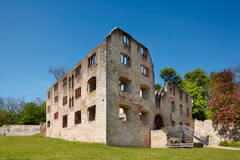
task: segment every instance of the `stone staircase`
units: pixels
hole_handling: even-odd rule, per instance
[[[183,125],[179,126],[171,126],[166,128],[168,132],[167,136],[170,137],[175,138],[173,137],[180,139],[176,142],[170,142],[170,144],[166,145],[170,148],[188,148],[199,147],[203,147],[204,145],[208,145],[207,139],[204,137],[194,132],[190,127]],[[197,140],[200,143],[185,142],[185,135],[186,135]]]
[[[194,147],[194,143],[170,143],[172,144],[168,144],[167,147],[170,148],[193,148]]]

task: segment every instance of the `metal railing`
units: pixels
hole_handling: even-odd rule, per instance
[[[185,125],[180,125],[176,126],[172,126],[166,127],[166,129],[168,132],[168,136],[171,137],[177,137],[181,139],[182,141],[183,139],[183,134],[185,134],[191,137],[196,139],[203,144],[208,145],[207,141],[207,137],[202,135],[198,133],[194,133],[193,129]]]

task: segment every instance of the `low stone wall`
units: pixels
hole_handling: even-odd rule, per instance
[[[227,128],[216,126],[213,124],[212,120],[207,120],[203,121],[195,120],[195,132],[198,136],[198,134],[205,136],[207,136],[209,141],[209,146],[218,146],[221,141],[225,140],[230,141],[235,140],[239,140],[240,138],[240,131],[239,129],[231,128]]]
[[[40,123],[40,136],[46,137],[46,124],[47,123],[44,122]]]
[[[39,134],[40,130],[40,126],[38,125],[5,125],[2,127],[0,127],[0,136],[31,136],[29,135]]]
[[[151,130],[151,148],[167,148],[167,137],[166,133],[162,130]]]

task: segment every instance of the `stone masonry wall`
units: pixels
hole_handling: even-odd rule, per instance
[[[131,38],[128,34],[118,30],[115,30],[107,39],[107,144],[112,145],[123,146],[146,147],[150,147],[150,131],[153,127],[154,116],[153,109],[155,107],[154,84],[154,80],[153,65],[149,53],[147,59],[143,58],[140,52],[140,48],[142,45],[135,40]],[[119,120],[119,105],[125,106],[128,111],[128,121],[123,121]],[[128,91],[121,91],[119,87],[119,81],[120,77],[122,77],[129,80],[128,87]],[[146,100],[140,97],[140,86],[142,85],[146,86],[149,90],[149,96]],[[121,57],[119,56],[122,54],[126,55],[130,60],[131,65],[125,65],[120,62]],[[139,115],[141,111],[145,111],[147,115],[148,122],[144,124],[140,119],[140,115]],[[141,64],[148,68],[149,76],[145,76],[141,74]],[[130,42],[130,48],[127,48],[123,42],[123,35],[127,36]]]
[[[225,140],[229,141],[236,140],[240,140],[240,130],[230,128],[231,131],[225,132],[228,134],[223,134],[223,130],[216,126],[214,126],[212,120],[207,120],[203,121],[195,120],[195,131],[196,135],[207,136],[209,137],[209,146],[218,146],[221,141]]]
[[[0,127],[0,136],[28,136],[32,135],[39,134],[40,130],[39,132],[40,126],[38,125],[3,125],[3,127]]]
[[[152,130],[151,133],[151,148],[167,148],[167,137],[166,133],[162,130]]]
[[[87,57],[83,58],[73,69],[62,77],[58,82],[58,89],[54,91],[54,85],[47,91],[47,95],[50,91],[51,97],[47,101],[47,107],[50,107],[51,112],[47,112],[47,123],[50,122],[50,126],[47,126],[46,136],[51,137],[63,138],[69,140],[74,140],[88,142],[95,142],[106,143],[106,58],[105,54],[106,50],[106,46],[105,42],[103,42],[89,53]],[[88,80],[93,77],[96,77],[96,91],[89,92]],[[94,106],[96,106],[95,116],[95,120],[89,122],[89,115],[88,108]],[[75,125],[75,112],[81,111],[81,123]],[[89,62],[88,58],[94,54],[96,54],[96,63],[89,67]],[[75,97],[76,95],[75,90],[81,86],[81,96],[77,98]],[[76,68],[80,66],[81,64],[81,71],[80,75],[76,76],[74,72]],[[67,116],[67,127],[63,127],[63,116]],[[69,107],[70,100],[69,100],[72,96],[74,100],[74,105]],[[63,79],[67,77],[68,80],[67,85],[63,87]],[[63,106],[63,97],[67,95],[67,104]],[[74,85],[72,86],[69,80],[72,77],[74,77]],[[58,100],[56,103],[53,99],[58,95]],[[58,113],[58,117],[54,118],[54,113]]]
[[[154,112],[159,112],[159,114],[163,117],[164,125],[165,126],[172,126],[174,121],[175,125],[180,125],[180,124],[189,126],[190,127],[193,129],[194,129],[194,122],[191,115],[192,115],[192,110],[193,102],[191,97],[188,93],[183,91],[179,88],[176,86],[175,86],[168,83],[164,86],[164,91],[162,92],[161,103],[160,107],[157,107],[156,111]],[[172,104],[174,101],[175,106],[175,110],[173,112],[172,108]],[[182,114],[180,111],[180,105],[182,108]],[[188,113],[187,115],[187,110],[189,110]],[[180,92],[181,94],[183,96],[180,96]]]

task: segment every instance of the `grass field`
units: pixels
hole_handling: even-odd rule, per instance
[[[137,160],[157,160],[161,159],[165,160],[169,159],[178,160],[194,160],[192,159],[201,160],[240,160],[240,151],[225,150],[208,148],[179,149],[161,149],[139,148],[128,148],[114,147],[103,145],[105,144],[90,143],[72,142],[64,140],[52,138],[48,138],[37,136],[26,136],[22,137],[0,137],[0,160],[88,160]]]

